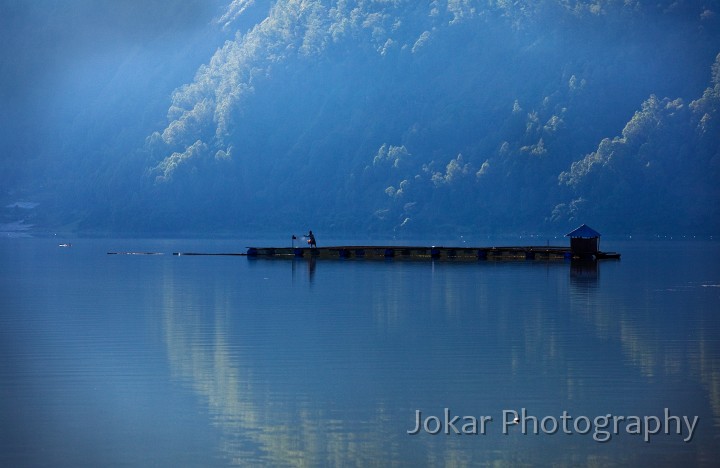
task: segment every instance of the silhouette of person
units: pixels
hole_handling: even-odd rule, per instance
[[[308,244],[313,248],[317,247],[315,237],[311,229],[308,234],[304,237],[307,237],[308,239]]]

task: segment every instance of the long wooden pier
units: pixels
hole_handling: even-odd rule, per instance
[[[316,248],[304,247],[248,247],[246,253],[248,257],[275,258],[310,258],[333,259],[396,259],[419,260],[556,260],[572,259],[570,247],[549,246],[466,247],[422,246],[333,246]]]
[[[338,246],[314,248],[308,247],[248,247],[246,253],[234,252],[221,253],[203,252],[172,252],[173,256],[245,256],[251,258],[306,259],[369,259],[432,260],[470,261],[475,260],[545,260],[543,261],[581,259],[586,260],[619,259],[621,254],[615,252],[573,253],[570,247],[554,246],[520,246],[486,247],[401,246]],[[108,255],[164,255],[158,252],[107,252]]]
[[[293,259],[300,258],[313,259],[317,258],[328,259],[380,259],[439,260],[564,260],[578,259],[585,260],[620,259],[620,254],[616,252],[604,252],[599,250],[599,233],[584,224],[565,236],[570,238],[570,246],[513,246],[491,247],[451,247],[441,246],[353,245],[321,247],[306,246],[302,247],[247,247],[246,253],[223,253],[173,252],[174,256],[198,256],[203,255],[226,256],[246,256],[252,258],[286,258]],[[156,252],[108,252],[108,254],[145,255],[156,255]]]

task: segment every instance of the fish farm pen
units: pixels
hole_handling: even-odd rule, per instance
[[[569,247],[557,246],[516,246],[494,247],[454,247],[432,246],[369,246],[299,247],[248,247],[246,255],[250,257],[277,258],[294,258],[387,259],[478,260],[552,260],[575,259],[619,259],[621,254],[614,252],[604,252],[599,249],[600,234],[588,226],[584,224],[566,235],[571,241]]]
[[[452,247],[432,246],[428,247],[418,246],[336,246],[315,248],[307,247],[248,247],[246,254],[249,257],[276,258],[309,258],[332,259],[363,259],[458,260],[559,260],[572,258],[571,249],[567,247],[544,246],[540,247]]]
[[[331,247],[248,247],[246,252],[226,252],[222,253],[206,252],[172,252],[176,256],[242,256],[250,258],[289,259],[362,259],[437,260],[465,261],[480,260],[565,260],[585,259],[587,260],[620,259],[620,253],[596,251],[590,254],[573,252],[570,247],[550,246],[469,247],[415,246],[335,246]],[[157,252],[107,252],[108,255],[163,255]]]
[[[409,246],[350,245],[346,246],[317,247],[313,246],[301,247],[247,247],[246,253],[173,252],[177,256],[245,256],[251,258],[306,259],[395,259],[418,260],[545,260],[570,260],[579,259],[586,260],[619,259],[621,254],[614,252],[604,252],[599,249],[599,240],[600,234],[585,225],[566,235],[571,241],[569,246],[525,246],[479,247]],[[155,252],[108,252],[108,254],[143,255],[155,255],[160,254]]]

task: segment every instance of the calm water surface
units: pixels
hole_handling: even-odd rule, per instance
[[[174,251],[242,251],[247,242],[128,240],[75,240],[69,249],[47,239],[8,239],[0,241],[0,466],[226,466],[230,465],[309,466],[459,466],[472,465],[641,466],[714,465],[720,454],[720,242],[623,242],[607,247],[623,252],[623,260],[580,266],[564,262],[322,261],[173,256]],[[483,434],[411,434],[417,412],[443,420],[445,409],[460,417],[458,431],[470,417],[491,416]],[[599,443],[583,421],[605,416],[658,417],[663,427],[647,441],[621,421],[608,440]],[[504,427],[504,411],[522,410],[546,424],[535,435],[532,422]],[[688,427],[664,426],[665,408],[674,416],[699,417],[690,441]],[[107,251],[162,251],[156,256],[105,255]],[[569,418],[569,435],[563,428],[563,411]]]

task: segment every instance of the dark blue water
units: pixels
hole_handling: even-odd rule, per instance
[[[623,252],[623,260],[584,265],[537,261],[452,263],[423,261],[319,260],[268,260],[243,258],[171,256],[174,251],[243,251],[247,242],[128,240],[77,240],[67,249],[48,239],[8,239],[0,241],[0,466],[64,466],[393,465],[410,466],[521,465],[713,465],[720,455],[720,242],[626,242],[604,247]],[[437,427],[446,410],[461,417],[454,428]],[[666,415],[697,419],[690,439],[688,426],[665,420]],[[157,256],[106,255],[106,251],[161,251]],[[417,410],[429,426],[412,436]],[[505,425],[512,412],[528,417],[517,425]],[[492,417],[472,434],[467,422]],[[661,423],[657,434],[645,434],[654,423],[653,416]],[[642,427],[627,425],[630,416],[638,417]]]

